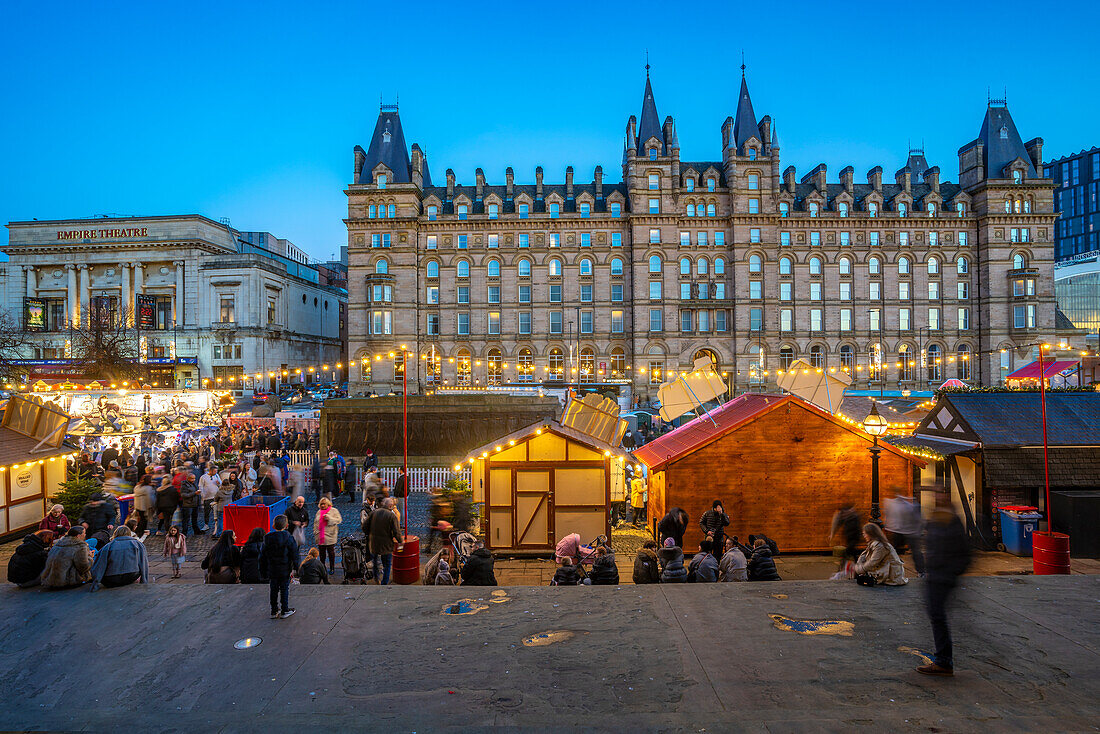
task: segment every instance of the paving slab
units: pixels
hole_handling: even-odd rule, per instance
[[[556,588],[292,586],[293,618],[269,620],[266,586],[139,585],[100,592],[0,589],[0,730],[120,730],[243,732],[300,730],[477,731],[499,728],[522,731],[849,731],[855,726],[906,731],[1094,731],[1100,719],[1100,577],[1066,576],[965,578],[951,612],[959,674],[953,679],[929,679],[912,671],[931,643],[918,580],[903,588],[864,588],[848,582],[817,581],[733,584]],[[771,614],[782,620],[850,622],[850,635],[801,634],[778,627]],[[235,650],[232,643],[249,636],[263,638],[253,649]],[[443,614],[465,598],[469,614]]]

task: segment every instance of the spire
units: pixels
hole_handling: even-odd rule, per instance
[[[664,138],[660,119],[657,112],[649,75],[648,51],[647,53],[646,74],[646,82],[636,144],[638,152],[641,155],[645,142],[652,138],[656,138],[662,145],[661,152],[664,152]]]
[[[779,148],[779,142],[777,134],[777,125],[773,121],[771,132],[772,132],[771,145],[773,149]]]
[[[983,160],[987,178],[1005,178],[1004,167],[1019,157],[1027,164],[1028,175],[1035,176],[1034,165],[1022,141],[1007,107],[1006,98],[988,100],[986,114],[978,137],[983,145]]]
[[[411,163],[400,120],[397,105],[380,104],[380,110],[371,141],[360,172],[359,183],[374,183],[373,170],[380,162],[392,171],[392,183],[407,183],[411,181]]]
[[[762,138],[757,120],[752,105],[745,77],[742,76],[734,127],[734,144],[739,149],[750,137],[755,137],[762,142]],[[741,68],[744,74],[744,63]]]

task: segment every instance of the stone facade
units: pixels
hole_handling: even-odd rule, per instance
[[[240,376],[247,375],[246,386],[270,387],[293,378],[295,369],[302,368],[306,380],[314,380],[307,369],[343,361],[340,316],[345,290],[321,286],[315,268],[239,240],[236,230],[196,214],[179,216],[19,222],[9,222],[8,262],[0,265],[0,306],[21,317],[26,297],[44,302],[47,311],[46,331],[34,334],[35,347],[26,357],[43,363],[32,366],[32,376],[64,376],[70,324],[87,317],[89,305],[103,296],[121,313],[129,309],[131,320],[135,319],[137,295],[156,296],[155,328],[140,330],[152,382],[179,387],[204,385],[241,386]]]
[[[989,101],[979,137],[959,149],[959,183],[947,182],[917,149],[888,183],[877,166],[858,184],[851,166],[830,182],[824,163],[799,179],[793,167],[782,168],[776,126],[769,116],[757,119],[743,78],[736,113],[721,126],[721,157],[702,162],[682,160],[674,120],[660,121],[647,77],[640,123],[633,115],[627,123],[621,182],[606,182],[598,166],[590,183],[577,183],[571,166],[563,184],[548,184],[537,167],[534,186],[517,184],[509,167],[503,185],[490,185],[479,168],[474,185],[458,185],[450,169],[442,186],[433,185],[424,152],[417,145],[407,148],[396,107],[383,106],[368,151],[356,146],[352,184],[348,185],[349,357],[370,369],[351,371],[352,392],[399,390],[402,346],[418,356],[408,375],[411,392],[442,385],[619,383],[637,398],[655,397],[658,384],[708,353],[736,391],[769,381],[794,358],[853,375],[853,387],[926,388],[956,376],[983,385],[999,384],[1008,371],[1032,359],[1032,344],[1054,337],[1052,184],[1043,173],[1041,138],[1023,144],[1003,101]]]

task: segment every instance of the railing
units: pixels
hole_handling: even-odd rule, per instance
[[[471,471],[469,467],[464,467],[461,472],[457,473],[450,467],[417,467],[409,469],[409,486],[410,492],[427,492],[434,487],[442,487],[448,481],[456,476],[469,484],[471,480]],[[389,487],[393,487],[399,475],[400,467],[380,467],[380,477]]]

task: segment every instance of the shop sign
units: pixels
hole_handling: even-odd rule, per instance
[[[84,230],[69,230],[57,231],[57,240],[113,239],[143,237],[148,236],[148,228],[111,228]]]

